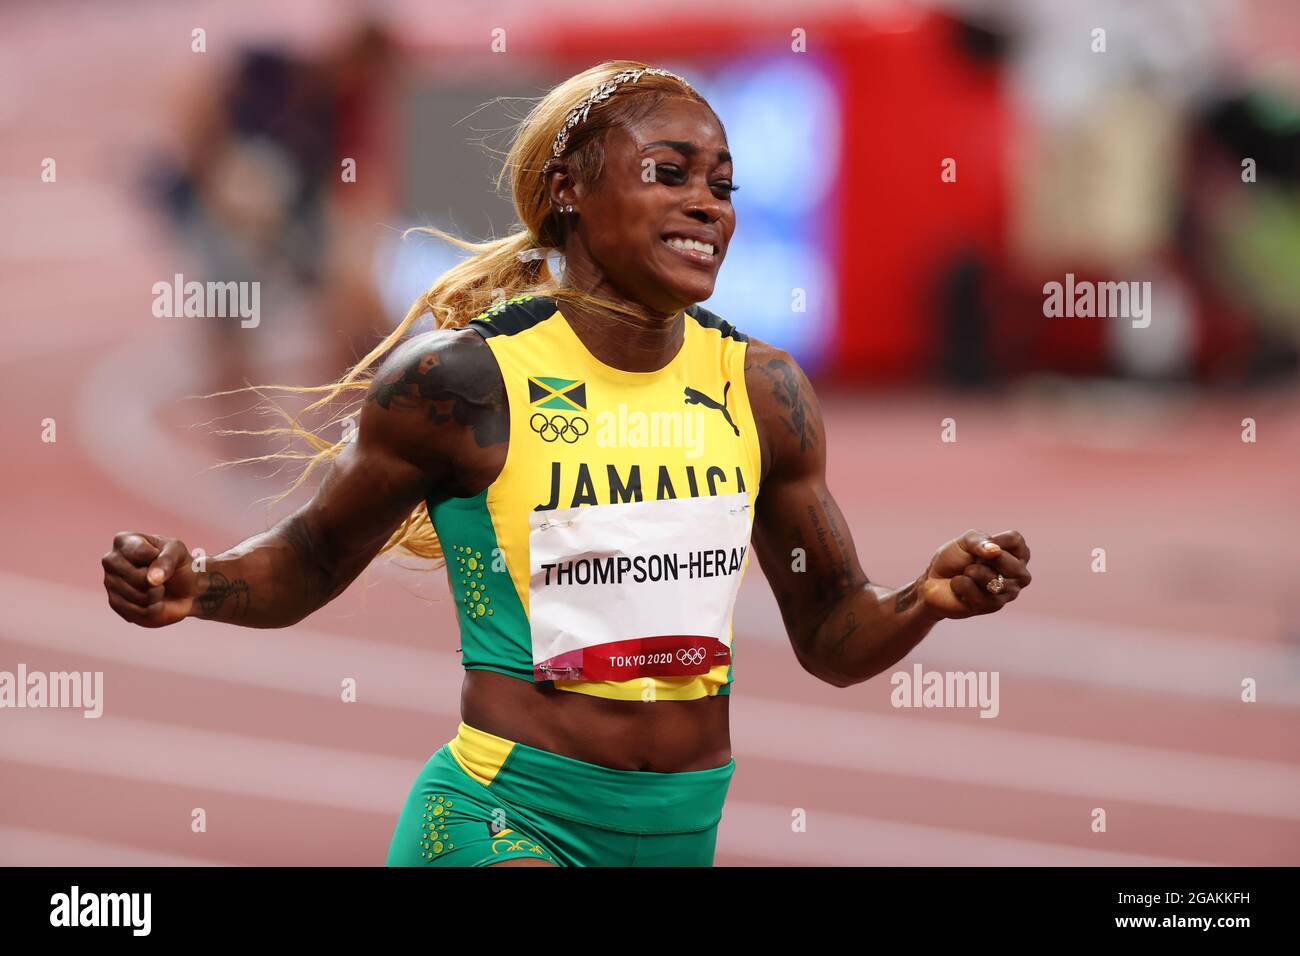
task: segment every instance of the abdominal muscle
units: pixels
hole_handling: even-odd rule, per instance
[[[467,669],[462,689],[461,719],[471,727],[532,747],[613,769],[664,772],[680,772],[710,769],[725,765],[731,759],[727,696],[713,696],[691,701],[668,700],[651,702],[608,699],[556,689],[548,683],[534,683],[491,671]]]

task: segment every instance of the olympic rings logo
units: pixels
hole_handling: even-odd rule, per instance
[[[699,647],[687,649],[679,649],[676,654],[678,661],[684,664],[691,665],[697,665],[704,661],[706,654],[704,649]]]
[[[550,442],[562,439],[567,443],[572,444],[589,431],[589,425],[586,419],[579,416],[569,419],[557,414],[549,418],[540,412],[534,414],[530,420],[530,428],[545,441]]]

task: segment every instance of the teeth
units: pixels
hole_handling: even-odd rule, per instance
[[[678,237],[671,237],[666,240],[667,244],[674,248],[688,250],[700,251],[710,255],[714,254],[714,248],[712,244],[690,239],[686,239]]]

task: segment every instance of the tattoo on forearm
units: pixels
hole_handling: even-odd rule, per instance
[[[842,657],[847,640],[852,634],[858,630],[860,625],[853,611],[849,611],[845,620],[842,632],[832,648],[832,653],[837,657]]]
[[[780,418],[787,428],[800,439],[800,452],[806,452],[810,446],[816,443],[817,438],[814,427],[809,420],[807,406],[794,370],[790,364],[780,359],[773,359],[767,363],[767,368],[774,373],[773,393],[778,402],[786,408],[787,416]]]
[[[834,593],[837,598],[858,586],[850,570],[850,552],[833,516],[833,511],[827,498],[823,496],[821,500],[823,510],[819,513],[815,505],[807,505],[807,514],[817,539],[827,570],[834,581]],[[871,583],[864,578],[862,583]]]
[[[222,610],[229,601],[232,617],[238,617],[246,611],[249,603],[249,588],[247,582],[242,578],[232,581],[220,572],[213,572],[209,575],[206,591],[198,596],[196,602],[203,617],[212,617]]]
[[[477,445],[483,447],[507,441],[509,436],[508,406],[499,371],[468,352],[458,352],[462,360],[445,364],[442,352],[434,350],[427,352],[388,379],[375,382],[366,398],[388,411],[396,400],[427,403],[427,418],[436,424],[455,423],[472,428]]]
[[[839,570],[843,577],[847,580],[849,576],[849,560],[851,556],[851,546],[846,540],[835,517],[835,511],[837,510],[827,495],[821,495],[820,500],[826,522],[840,558],[840,565]]]
[[[820,520],[817,509],[814,505],[808,505],[807,513],[818,542],[822,555],[828,567],[834,569],[836,573],[840,572],[842,562],[835,559],[828,540],[828,529]]]
[[[917,583],[913,582],[900,591],[896,598],[894,609],[896,613],[902,613],[906,611],[914,604],[919,593]]]

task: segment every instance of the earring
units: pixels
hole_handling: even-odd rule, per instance
[[[569,204],[564,207],[564,212],[567,214],[573,214],[573,205]]]

